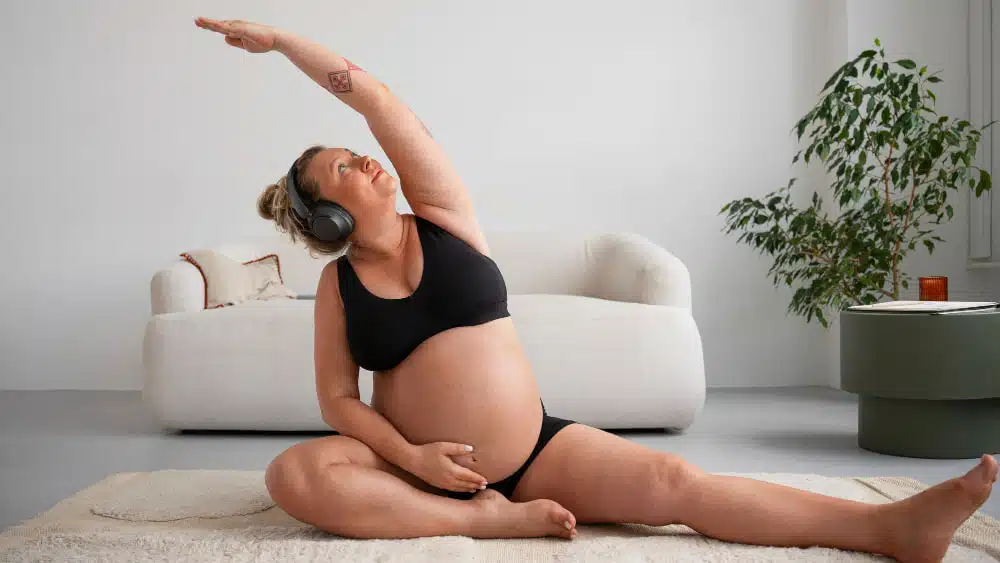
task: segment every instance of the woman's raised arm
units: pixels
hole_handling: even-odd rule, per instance
[[[197,17],[196,24],[200,27],[223,34],[227,44],[254,53],[279,51],[315,82],[362,115],[376,139],[398,172],[402,191],[413,211],[463,234],[474,245],[485,251],[486,245],[473,212],[473,207],[465,186],[443,150],[412,111],[373,76],[323,45],[285,30],[241,20],[216,20]]]
[[[375,111],[385,90],[382,84],[358,68],[345,58],[331,51],[323,45],[285,30],[265,25],[238,20],[215,20],[207,18],[196,18],[198,27],[224,34],[226,43],[251,53],[280,52],[315,82],[366,118]]]

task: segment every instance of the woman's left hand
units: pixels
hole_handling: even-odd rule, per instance
[[[226,43],[231,46],[241,48],[251,53],[264,53],[274,49],[278,31],[275,27],[252,23],[241,20],[216,20],[200,17],[195,20],[197,27],[224,34]]]

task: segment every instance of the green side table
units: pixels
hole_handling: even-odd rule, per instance
[[[843,389],[859,395],[858,441],[861,448],[880,453],[909,457],[947,459],[979,458],[983,453],[1000,453],[1000,311],[940,314],[861,312],[844,310],[841,314],[841,383]]]

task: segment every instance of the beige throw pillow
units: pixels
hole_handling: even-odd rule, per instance
[[[182,253],[180,256],[192,264],[201,272],[205,287],[205,300],[204,307],[208,309],[238,304],[250,300],[265,300],[279,298],[296,298],[296,293],[284,286],[280,271],[280,263],[277,255],[272,254],[250,261],[241,263],[215,251],[206,249]]]

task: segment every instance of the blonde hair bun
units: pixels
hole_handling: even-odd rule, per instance
[[[279,182],[268,186],[259,196],[257,202],[257,210],[259,215],[266,220],[280,222],[276,219],[286,214],[289,203],[283,185],[285,181],[283,177]]]

